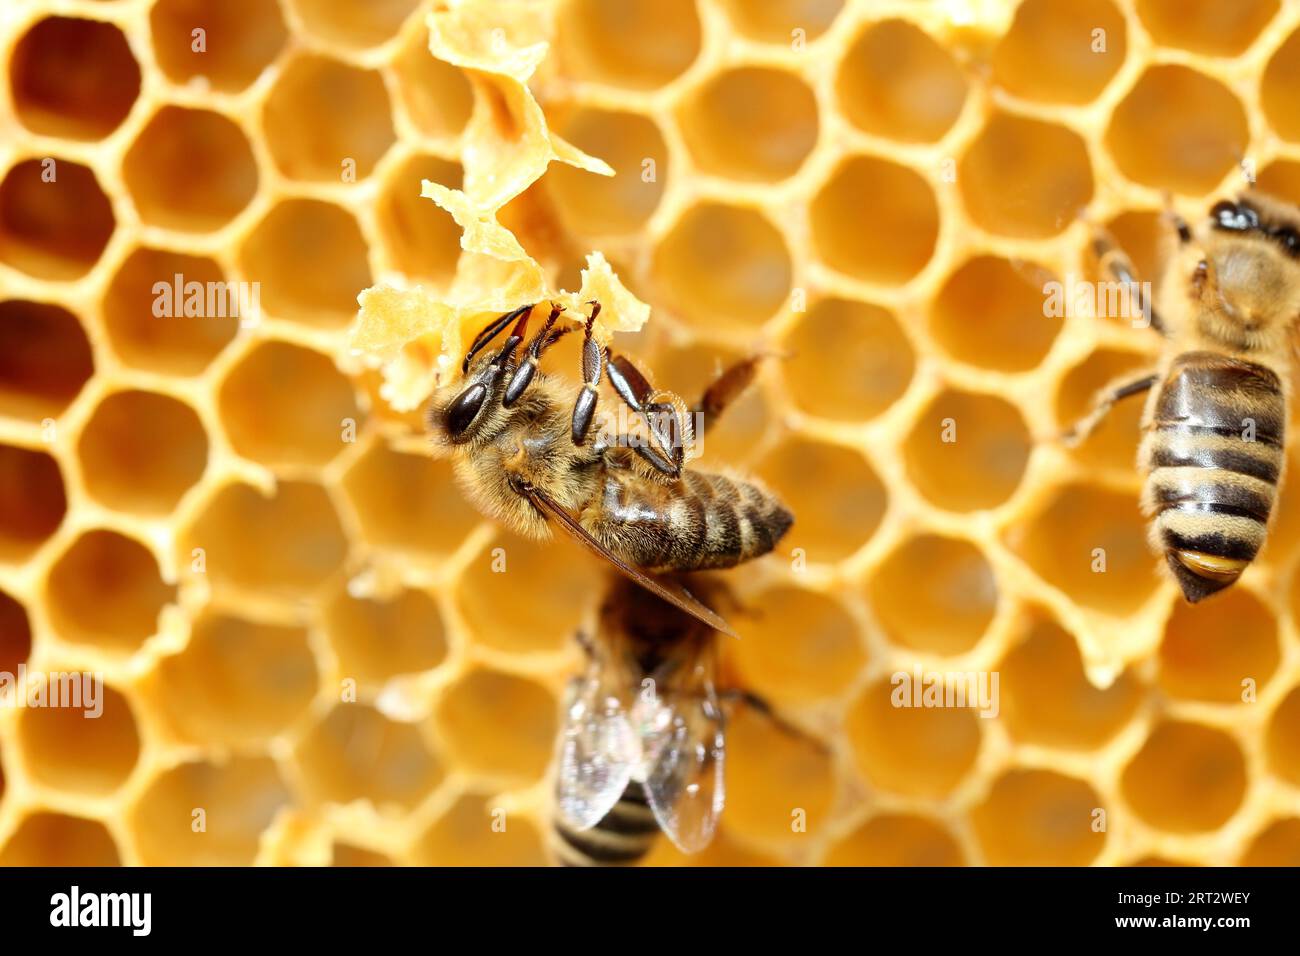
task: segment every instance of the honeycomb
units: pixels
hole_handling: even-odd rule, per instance
[[[1135,403],[1073,451],[1052,439],[1104,383],[1151,360],[1159,343],[1126,321],[1044,313],[1043,281],[1089,275],[1089,236],[1103,224],[1124,243],[1144,277],[1158,275],[1165,202],[1189,216],[1246,180],[1300,202],[1300,7],[1277,0],[843,0],[500,0],[436,5],[446,34],[435,57],[428,0],[18,0],[0,16],[0,673],[103,675],[96,720],[73,708],[0,707],[0,864],[532,865],[546,863],[551,760],[563,687],[582,661],[571,637],[599,600],[603,572],[569,544],[517,540],[472,511],[422,437],[418,406],[394,399],[393,371],[359,361],[350,340],[360,291],[376,285],[444,302],[510,297],[491,254],[551,289],[580,289],[584,267],[651,308],[649,322],[617,342],[690,399],[726,360],[768,353],[759,382],[708,437],[700,467],[726,463],[762,476],[798,515],[778,553],[727,575],[739,597],[727,671],[827,746],[822,749],[741,708],[729,726],[728,800],[718,840],[689,859],[661,840],[649,863],[743,865],[1300,864],[1300,488],[1285,486],[1268,547],[1238,585],[1198,607],[1184,605],[1147,550],[1137,500]],[[997,672],[998,710],[892,707],[892,674]],[[173,279],[257,290],[244,309],[155,307]],[[576,369],[576,351],[556,349],[555,369]],[[485,198],[499,173],[519,187]]]

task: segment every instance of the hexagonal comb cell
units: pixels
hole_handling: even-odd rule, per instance
[[[1248,688],[1256,692],[1265,685],[1278,667],[1281,652],[1277,624],[1271,612],[1260,600],[1244,589],[1233,588],[1220,595],[1217,600],[1195,607],[1182,602],[1176,604],[1166,624],[1159,655],[1159,684],[1172,697],[1226,703],[1242,703]],[[1232,634],[1232,640],[1224,640],[1224,634]]]
[[[254,862],[260,837],[281,807],[290,802],[291,796],[271,758],[240,756],[220,762],[194,761],[168,769],[152,780],[131,809],[129,819],[141,865],[148,866],[247,866]]]
[[[201,232],[219,229],[246,207],[257,190],[258,170],[249,142],[240,127],[224,115],[208,110],[165,106],[155,114],[134,141],[123,162],[123,177],[143,222],[182,231]]]
[[[324,39],[347,46],[362,48],[381,44],[396,34],[406,19],[420,4],[419,0],[374,0],[360,5],[349,0],[290,0],[292,5],[308,31]]]
[[[1294,688],[1286,695],[1270,717],[1266,739],[1266,750],[1269,768],[1272,773],[1294,785],[1300,785],[1300,688]]]
[[[33,689],[28,687],[28,705],[21,710],[16,737],[27,770],[35,780],[60,790],[87,795],[110,794],[123,784],[135,766],[140,755],[140,742],[135,719],[125,696],[88,672],[49,673],[48,678],[28,674],[28,682],[44,688],[46,704],[31,707]]]
[[[409,811],[431,793],[442,777],[442,771],[416,726],[390,720],[369,706],[357,703],[343,703],[337,705],[303,737],[295,749],[305,788],[310,799],[344,804],[357,800],[367,800],[378,810],[385,812]]]
[[[56,461],[45,452],[0,444],[0,560],[23,560],[56,530],[62,522],[67,508],[63,479]]]
[[[757,210],[711,202],[695,206],[684,214],[656,249],[652,271],[677,312],[702,328],[721,322],[752,329],[764,323],[786,300],[790,292],[792,271],[790,255],[783,238],[772,222]]]
[[[797,171],[816,142],[819,126],[817,105],[811,89],[797,76],[784,70],[759,67],[744,67],[716,74],[687,97],[678,109],[679,126],[687,145],[701,170],[731,179],[767,182],[785,179]]]
[[[870,304],[843,299],[824,299],[817,302],[788,334],[783,342],[788,355],[779,365],[792,403],[810,414],[837,421],[864,421],[888,409],[908,387],[915,365],[915,353],[894,316],[886,310]]]
[[[890,285],[903,284],[920,272],[931,258],[938,235],[938,210],[933,192],[927,182],[912,169],[881,159],[863,156],[845,160],[813,199],[810,208],[813,243],[820,261],[853,278]],[[870,210],[871,229],[863,229],[863,210]]]
[[[328,494],[318,483],[282,481],[268,498],[249,485],[238,483],[224,486],[209,502],[183,537],[181,555],[192,559],[191,571],[209,574],[215,588],[227,586],[287,596],[300,596],[312,593],[341,567],[348,544]]]
[[[767,455],[759,469],[759,474],[795,516],[795,524],[777,546],[778,553],[789,554],[802,548],[806,560],[813,562],[835,562],[853,553],[871,537],[883,516],[887,501],[885,488],[876,474],[857,450],[801,438],[789,438]]]
[[[1270,125],[1280,136],[1291,141],[1300,140],[1300,64],[1300,31],[1295,31],[1280,45],[1267,64],[1262,77],[1260,87],[1261,104]]]
[[[794,44],[800,41],[815,39],[827,30],[842,8],[842,0],[722,0],[722,5],[736,28],[745,35],[764,42]]]
[[[1088,783],[1048,770],[1012,769],[998,778],[982,803],[973,809],[971,817],[975,832],[988,864],[996,866],[1082,866],[1090,864],[1104,846],[1107,831],[1094,829],[1098,810],[1105,811],[1099,796]]]
[[[241,305],[238,285],[226,282],[225,274],[214,260],[153,248],[138,248],[128,255],[109,284],[103,303],[103,315],[108,337],[117,356],[130,365],[174,375],[192,375],[201,372],[238,331]],[[178,284],[182,295],[175,295]]]
[[[218,389],[218,411],[233,448],[242,456],[269,465],[324,465],[345,447],[345,435],[354,434],[360,426],[360,416],[352,384],[343,376],[330,358],[310,349],[285,342],[268,340],[259,343],[234,366]]]
[[[164,514],[171,511],[187,490],[201,478],[206,466],[208,454],[207,437],[199,417],[189,405],[177,399],[156,393],[136,390],[117,392],[100,401],[83,429],[77,446],[87,490],[98,500],[117,510],[147,514]]]
[[[412,863],[423,866],[543,866],[549,862],[538,831],[529,820],[511,815],[493,799],[476,793],[468,793],[459,798],[416,843],[411,852]]]
[[[356,312],[356,293],[372,284],[366,244],[353,217],[333,203],[308,199],[281,200],[255,228],[241,247],[240,260],[243,272],[250,280],[261,283],[261,305],[268,313],[335,329],[351,321]]]
[[[459,259],[461,230],[447,212],[420,195],[422,179],[426,179],[454,188],[461,188],[462,174],[460,164],[428,155],[418,155],[408,159],[388,176],[377,204],[377,213],[387,249],[395,267],[411,278],[431,280],[439,286],[449,285],[454,276]]]
[[[1120,170],[1134,182],[1157,188],[1195,195],[1207,191],[1224,177],[1248,151],[1249,131],[1246,115],[1238,98],[1217,80],[1182,65],[1170,64],[1149,67],[1113,112],[1105,143]],[[1267,77],[1264,87],[1264,102],[1268,102]]]
[[[9,77],[15,114],[24,126],[36,133],[72,139],[97,140],[109,134],[124,120],[140,92],[141,72],[121,31],[113,24],[67,17],[49,17],[36,23],[21,37],[11,54]]]
[[[867,661],[855,621],[836,599],[800,588],[782,586],[773,588],[743,603],[732,624],[743,639],[738,644],[723,648],[731,653],[744,677],[743,684],[775,700],[802,703],[831,698],[846,690]]]
[[[399,94],[409,116],[422,133],[436,137],[451,137],[457,135],[464,127],[472,111],[472,93],[467,79],[460,70],[430,55],[428,30],[422,29],[411,34],[410,38],[393,60]]]
[[[490,778],[532,781],[541,778],[551,760],[557,731],[557,702],[550,692],[534,681],[495,671],[479,668],[464,674],[444,691],[434,715],[434,724],[453,764],[470,773]]]
[[[925,32],[904,20],[888,20],[869,26],[852,44],[840,65],[836,85],[840,107],[850,122],[868,133],[904,142],[933,142],[941,138],[959,117],[966,97],[966,81],[954,59]]]
[[[1018,740],[1052,747],[1093,749],[1105,743],[1132,719],[1139,705],[1144,688],[1129,670],[1119,675],[1107,689],[1098,688],[1087,679],[1076,642],[1071,635],[1054,622],[1039,615],[1007,653],[999,665],[1001,715],[1009,731]]]
[[[844,730],[859,768],[870,784],[895,793],[918,798],[938,798],[949,794],[969,772],[977,757],[981,739],[980,718],[969,708],[895,706],[891,698],[906,686],[891,679],[877,681],[867,686],[846,714]]]
[[[1212,0],[1138,0],[1136,12],[1157,43],[1167,46],[1178,47],[1209,56],[1235,56],[1244,52],[1279,10],[1279,0],[1244,0],[1231,4],[1216,3]]]
[[[1038,366],[1052,346],[1063,322],[1062,317],[1048,314],[1045,284],[1053,278],[1051,274],[1031,264],[1014,264],[1000,257],[980,256],[968,261],[955,270],[946,282],[931,309],[929,331],[944,349],[955,358],[976,366],[1011,372],[1027,371]]]
[[[557,164],[552,167],[543,181],[554,201],[558,212],[577,232],[587,235],[623,235],[643,227],[657,209],[670,175],[668,151],[661,131],[653,120],[638,113],[583,108],[575,111],[559,126],[559,131],[575,145],[592,155],[601,156],[615,171],[615,177],[604,177],[569,166]]]
[[[1222,825],[1239,809],[1247,788],[1246,764],[1238,743],[1223,731],[1196,723],[1163,720],[1153,726],[1143,746],[1124,769],[1121,779],[1123,797],[1138,816],[1150,825],[1169,832],[1186,833],[1214,831]]]
[[[581,78],[616,86],[646,89],[658,87],[670,82],[686,70],[697,57],[701,44],[701,28],[694,0],[629,0],[614,5],[598,0],[573,0],[562,7],[558,25],[557,48],[566,70]]]
[[[36,421],[59,414],[78,393],[93,373],[94,365],[90,345],[76,316],[58,305],[22,300],[0,301],[0,414]]]
[[[512,536],[502,536],[470,563],[457,581],[457,603],[475,640],[492,647],[514,653],[560,650],[571,640],[586,609],[593,607],[607,586],[594,562],[567,540],[556,538],[542,543]]]
[[[31,629],[26,609],[20,602],[7,593],[0,591],[0,672],[11,674],[16,673],[18,665],[26,661],[31,651],[32,640]]]
[[[270,152],[281,171],[290,178],[326,182],[351,182],[366,178],[395,138],[388,95],[378,72],[360,69],[326,57],[302,54],[293,59],[279,77],[264,106],[263,125]],[[322,124],[318,117],[328,114],[332,121]]]
[[[940,654],[959,654],[974,648],[993,617],[998,601],[998,586],[992,569],[981,551],[969,542],[932,533],[911,538],[895,549],[868,583],[868,593],[875,615],[893,643],[919,651]]]
[[[261,742],[286,729],[309,705],[317,689],[316,665],[304,628],[266,624],[224,615],[206,614],[192,625],[189,643],[182,652],[162,660],[156,676],[164,713],[182,736],[196,743],[233,745]]]
[[[1086,103],[1096,98],[1124,63],[1127,49],[1126,27],[1123,15],[1109,0],[1027,0],[1017,7],[1011,28],[998,44],[993,56],[993,74],[998,85],[1020,97],[1037,101],[1076,104]]]
[[[48,158],[23,160],[9,169],[0,185],[0,261],[37,278],[64,281],[80,278],[93,267],[107,244],[115,226],[111,205],[92,171],[87,167],[64,159]]]
[[[338,662],[338,672],[345,678],[352,678],[363,684],[378,684],[396,675],[426,671],[438,666],[446,656],[446,637],[440,614],[432,598],[423,591],[407,589],[388,599],[357,599],[342,591],[325,607],[325,627]]]
[[[823,865],[838,867],[863,866],[963,866],[966,862],[954,837],[937,821],[921,816],[905,814],[884,814],[873,818],[849,835],[834,844],[823,861]]]
[[[1300,866],[1300,818],[1287,818],[1275,821],[1259,832],[1243,854],[1239,862],[1240,866],[1267,867],[1293,867]]]
[[[113,531],[93,530],[81,535],[51,568],[46,586],[46,597],[56,631],[64,638],[123,651],[132,651],[155,632],[159,613],[163,606],[174,599],[176,587],[163,583],[153,553],[138,541]]]
[[[1049,499],[1011,529],[1006,540],[1042,578],[1071,597],[1076,603],[1116,616],[1131,613],[1151,595],[1159,581],[1156,558],[1146,544],[1146,526],[1135,496],[1073,482],[1055,490]]]
[[[25,817],[0,850],[0,867],[114,867],[122,864],[114,841],[102,823],[80,817],[51,812],[38,812]]]
[[[278,4],[257,0],[223,0],[218,5],[202,0],[158,0],[149,11],[155,57],[164,74],[179,85],[200,77],[217,90],[231,92],[239,90],[252,83],[277,56],[288,37]]]
[[[829,817],[835,789],[831,757],[812,740],[797,736],[775,726],[769,718],[741,704],[735,709],[727,726],[727,802],[724,825],[732,832],[757,840],[780,841],[798,841],[820,833]],[[806,828],[798,833],[791,825],[800,819]],[[780,788],[769,786],[774,779],[786,782]]]
[[[935,397],[921,414],[903,448],[908,475],[915,487],[934,504],[953,511],[970,511],[994,507],[1006,501],[1020,484],[1031,448],[1030,434],[1016,407],[1003,399],[977,393],[946,390]]]
[[[967,210],[975,223],[991,233],[1023,238],[1046,238],[1066,229],[1092,198],[1094,183],[1085,143],[1077,133],[1056,124],[1000,112],[993,115],[958,164],[957,181]]]
[[[374,545],[416,555],[441,556],[455,549],[481,518],[467,503],[455,483],[449,462],[431,459],[426,455],[395,451],[381,443],[373,446],[348,470],[343,483],[369,541]]]

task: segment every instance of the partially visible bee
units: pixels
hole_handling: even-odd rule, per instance
[[[712,841],[725,800],[725,703],[738,699],[758,708],[787,733],[803,734],[775,717],[761,699],[747,691],[716,688],[717,632],[676,606],[624,579],[616,578],[602,605],[594,640],[581,640],[589,658],[586,673],[574,682],[566,709],[556,765],[552,850],[557,862],[569,866],[631,865],[647,855],[661,829],[683,853],[699,852]],[[721,584],[693,584],[713,604]]]
[[[774,495],[752,480],[685,469],[685,452],[694,436],[691,411],[674,393],[655,390],[633,363],[601,346],[592,335],[600,304],[593,301],[586,323],[582,352],[582,386],[575,399],[570,388],[539,371],[540,358],[570,327],[556,325],[563,309],[553,306],[545,323],[518,355],[534,305],[523,306],[496,319],[478,334],[463,361],[464,380],[443,387],[432,397],[428,419],[431,434],[452,460],[457,481],[480,510],[528,536],[544,539],[556,525],[629,577],[717,629],[731,633],[725,621],[691,595],[678,579],[655,574],[730,567],[769,552],[791,526],[792,515]],[[647,436],[635,438],[592,427],[600,405],[597,390],[606,371],[614,392],[646,424]],[[712,417],[753,379],[757,358],[729,368],[707,391],[695,409]],[[509,327],[508,339],[494,355],[484,350]]]
[[[1150,310],[1152,325],[1167,338],[1159,368],[1102,395],[1091,415],[1073,429],[1072,439],[1082,441],[1119,399],[1151,390],[1143,419],[1139,464],[1146,476],[1143,498],[1153,548],[1162,553],[1188,602],[1194,603],[1233,584],[1261,549],[1284,467],[1284,438],[1293,324],[1300,313],[1300,209],[1252,191],[1217,203],[1195,231],[1174,216],[1179,243]],[[1101,237],[1096,246],[1104,267],[1121,282],[1134,283],[1133,271],[1123,253]]]

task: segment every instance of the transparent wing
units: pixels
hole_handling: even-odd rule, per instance
[[[641,728],[646,770],[645,786],[649,803],[660,826],[678,848],[687,853],[695,853],[707,846],[713,838],[725,799],[724,771],[725,745],[722,714],[712,687],[709,683],[702,693],[677,694],[648,704],[643,702],[637,722]]]
[[[641,744],[618,698],[608,692],[598,670],[594,669],[579,681],[569,703],[561,736],[556,785],[557,807],[562,819],[574,829],[585,830],[599,822],[619,800],[642,756]]]

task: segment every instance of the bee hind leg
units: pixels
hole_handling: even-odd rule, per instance
[[[708,385],[692,411],[702,431],[711,427],[727,407],[743,393],[753,381],[756,376],[759,363],[766,356],[754,355],[728,366]]]
[[[1058,437],[1068,447],[1076,447],[1088,438],[1102,422],[1117,402],[1125,398],[1144,393],[1154,386],[1158,378],[1154,372],[1139,378],[1111,386],[1099,393],[1090,412],[1070,427],[1061,432]]]
[[[827,744],[780,716],[770,702],[753,691],[742,688],[728,688],[717,691],[717,699],[724,703],[741,703],[760,714],[782,733],[809,743],[823,752],[828,751]]]

